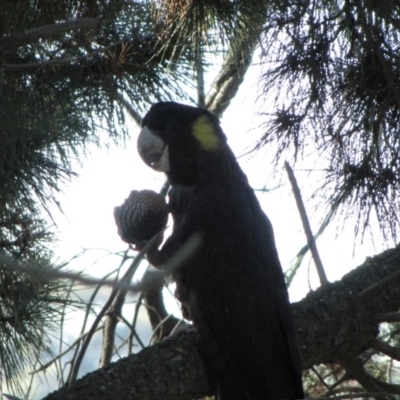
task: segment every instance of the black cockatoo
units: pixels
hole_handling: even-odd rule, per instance
[[[192,321],[196,329],[198,348],[203,359],[217,398],[223,400],[247,400],[296,399],[303,398],[300,363],[291,308],[270,222],[262,210],[246,176],[239,166],[216,117],[207,110],[170,102],[161,102],[153,105],[143,119],[142,128],[138,140],[138,150],[145,163],[155,170],[165,172],[171,185],[169,196],[169,208],[174,221],[173,231],[160,250],[150,251],[148,255],[149,261],[156,266],[166,261],[195,233],[202,234],[202,244],[197,253],[174,273],[177,289],[176,294],[181,303],[184,316]]]

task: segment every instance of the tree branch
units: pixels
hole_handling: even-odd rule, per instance
[[[252,21],[247,24],[247,28],[252,27],[244,34],[240,27],[237,29],[236,38],[232,42],[231,48],[229,49],[223,65],[218,75],[211,86],[205,100],[206,108],[213,112],[218,116],[221,116],[235,96],[242,82],[247,71],[251,64],[253,55],[256,49],[260,39],[260,35],[267,15],[265,11],[266,3],[260,0],[259,5],[260,9],[252,17]]]
[[[362,365],[359,364],[357,360],[349,359],[341,362],[344,368],[359,382],[366,391],[371,392],[379,392],[380,388],[374,383],[369,375],[365,371]],[[383,400],[386,398],[382,395],[380,396],[376,396],[376,400]]]
[[[127,291],[119,289],[118,291],[114,290],[110,297],[109,301],[106,303],[111,303],[111,304],[106,311],[106,320],[104,325],[103,346],[100,361],[100,367],[107,365],[111,360],[114,348],[114,341],[116,329],[119,320],[119,316],[122,315],[122,309],[125,302]],[[130,284],[134,274],[143,259],[136,257],[120,281]],[[127,254],[125,254],[120,263],[121,268],[127,259]]]
[[[375,339],[370,342],[371,349],[372,348],[376,350],[381,353],[386,355],[393,359],[400,361],[400,349],[394,347],[378,339]]]
[[[168,338],[157,344],[146,348],[139,353],[122,359],[103,368],[89,374],[78,380],[74,386],[68,390],[64,388],[50,394],[45,399],[49,400],[53,399],[64,400],[97,398],[97,400],[122,399],[137,399],[143,400],[158,399],[169,400],[203,398],[210,392],[203,363],[195,347],[195,335],[194,330],[175,337]]]
[[[400,266],[400,245],[378,255],[367,259],[364,264],[348,273],[339,281],[327,284],[310,293],[301,301],[293,305],[294,316],[303,363],[303,368],[309,368],[313,365],[321,363],[339,362],[349,357],[355,357],[368,348],[371,340],[375,339],[379,331],[379,324],[376,320],[375,315],[394,312],[399,309],[400,295],[400,275],[390,280],[385,279],[399,270]],[[380,290],[372,292],[370,296],[358,296],[361,292],[365,291],[383,281],[385,282],[385,286],[380,286]]]
[[[170,335],[180,324],[181,320],[168,313],[165,307],[162,290],[164,286],[164,282],[160,281],[160,285],[155,286],[144,292],[144,297],[149,318],[153,331],[153,335],[152,339],[154,343],[159,341]]]
[[[346,275],[339,281],[327,284],[310,293],[300,302],[293,304],[293,309],[304,370],[320,363],[340,363],[362,354],[377,336],[379,326],[374,315],[384,312],[391,313],[398,310],[400,301],[400,288],[399,279],[386,280],[385,277],[400,269],[400,245],[372,258],[368,258],[365,263]],[[195,347],[195,333],[190,330],[185,333],[167,339],[136,354],[89,374],[78,381],[68,394],[60,390],[49,395],[46,400],[84,398],[89,395],[98,400],[107,399],[125,399],[128,393],[131,399],[154,400],[162,398],[168,400],[184,400],[202,397],[210,391],[201,359]],[[397,393],[398,387],[373,380],[368,383],[374,390]],[[374,298],[356,295],[383,280],[386,282],[379,292],[374,292]]]
[[[72,30],[85,29],[94,29],[98,27],[101,22],[99,19],[91,18],[81,19],[48,25],[40,26],[42,27],[33,28],[29,30],[0,38],[0,48],[6,49],[12,47],[17,47],[28,44],[45,37],[53,37]]]
[[[304,204],[298,184],[292,169],[288,162],[285,162],[285,168],[287,172],[289,179],[300,215],[307,240],[317,271],[320,281],[321,285],[328,283],[328,281],[316,244],[315,239],[312,233],[311,227],[307,215]]]

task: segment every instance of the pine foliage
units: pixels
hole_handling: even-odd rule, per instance
[[[356,231],[363,234],[370,224],[371,216],[376,215],[383,234],[395,240],[399,229],[400,170],[399,159],[400,137],[398,130],[400,122],[400,48],[399,3],[387,1],[334,1],[316,0],[303,2],[293,1],[277,1],[270,5],[263,43],[265,68],[263,79],[265,94],[278,93],[275,98],[275,111],[266,117],[265,132],[259,143],[259,147],[275,141],[278,145],[277,159],[287,152],[297,157],[307,152],[307,147],[316,148],[325,172],[320,190],[329,200],[328,207],[335,212],[343,213],[344,219],[355,214],[358,220]]]

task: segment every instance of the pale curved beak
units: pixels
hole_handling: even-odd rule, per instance
[[[157,135],[153,134],[151,130],[146,126],[144,126],[141,131],[138,138],[137,142],[137,146],[139,154],[145,163],[152,168],[157,171],[166,172],[170,171],[169,155],[169,151],[167,143]]]

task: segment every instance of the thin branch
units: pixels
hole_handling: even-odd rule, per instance
[[[383,391],[386,392],[396,395],[394,398],[393,396],[390,398],[398,400],[398,395],[400,395],[400,385],[396,384],[393,384],[382,381],[374,377],[370,376],[370,378],[376,385],[378,387]]]
[[[285,166],[292,188],[293,192],[300,215],[305,233],[307,238],[307,241],[311,251],[320,281],[321,285],[329,283],[317,248],[314,236],[312,232],[305,208],[301,195],[301,193],[292,169],[288,162],[285,162]]]
[[[194,233],[186,242],[176,254],[159,269],[162,271],[157,271],[150,275],[150,274],[145,275],[139,285],[134,285],[141,288],[139,290],[145,290],[160,282],[164,278],[165,274],[169,274],[176,268],[182,265],[193,252],[197,250],[201,242],[201,236]],[[76,380],[82,360],[96,328],[116,297],[120,288],[114,287],[112,294],[95,320],[88,335],[83,343],[81,351],[78,356],[70,377],[69,386],[71,388]],[[141,261],[148,250],[158,242],[160,233],[158,233],[149,241],[134,259],[132,268]],[[129,290],[130,285],[125,284],[122,289]],[[126,276],[129,271],[127,271]]]
[[[127,290],[134,294],[150,288],[164,278],[165,275],[170,273],[181,265],[200,244],[201,238],[199,235],[193,235],[185,244],[179,252],[173,257],[162,267],[148,275],[138,283],[134,284],[128,284],[124,282],[106,279],[100,279],[89,277],[85,277],[78,273],[66,272],[53,269],[44,268],[39,265],[32,263],[22,265],[12,258],[4,254],[0,253],[0,268],[9,270],[15,272],[25,273],[34,277],[41,277],[45,276],[68,280],[81,283],[88,286],[98,286],[98,285],[111,287],[115,289]],[[156,242],[152,239],[158,239],[157,235],[148,242],[144,249],[148,249],[148,245]],[[143,249],[138,255],[143,253]]]
[[[385,343],[378,339],[373,339],[375,340],[370,341],[370,347],[376,350],[381,353],[382,353],[388,356],[393,359],[400,361],[400,349],[394,347],[386,343]]]
[[[328,393],[333,394],[332,390],[329,386],[325,381],[321,374],[317,371],[317,369],[313,366],[311,369],[314,373],[325,388],[327,389]]]
[[[65,355],[72,349],[83,339],[88,335],[88,332],[82,334],[77,338],[75,339],[73,343],[66,348],[66,349],[55,356],[45,364],[41,364],[39,368],[34,370],[30,372],[30,374],[34,374],[43,371],[49,367],[56,361],[60,359]],[[96,331],[103,329],[103,325],[97,327]]]
[[[101,285],[97,285],[90,297],[89,301],[87,302],[85,316],[81,328],[81,336],[85,332],[86,328],[92,307],[95,299],[98,293],[102,287]],[[75,362],[80,352],[80,346],[78,345],[75,350],[73,356],[70,361],[71,366],[75,365]],[[118,272],[118,267],[108,273],[103,277],[105,279],[117,272]],[[66,381],[68,382],[74,369],[70,368],[68,376]],[[127,257],[128,250],[123,251],[123,257]],[[63,374],[60,376],[63,378]],[[62,384],[65,385],[65,382]]]
[[[366,391],[373,392],[379,392],[381,388],[374,380],[371,376],[366,373],[362,365],[360,365],[358,361],[354,359],[348,359],[340,362],[346,370],[359,382]],[[385,399],[386,395],[380,394],[376,396],[376,399]]]
[[[101,47],[90,52],[82,56],[70,59],[64,60],[52,60],[34,63],[22,64],[12,64],[6,63],[0,64],[0,67],[14,70],[29,69],[38,69],[49,66],[61,66],[66,65],[77,64],[81,62],[86,61],[90,58],[105,53],[110,50],[126,42],[128,40],[124,39],[119,41],[112,43],[104,47]]]
[[[286,284],[289,288],[305,256],[310,249],[309,245],[305,244],[299,251],[296,255],[289,269],[285,273],[285,278]],[[322,234],[328,225],[334,215],[334,211],[330,210],[327,215],[322,222],[320,227],[317,232],[314,236],[314,241],[316,241]]]
[[[344,371],[344,374],[336,381],[331,385],[331,390],[333,394],[334,394],[341,391],[342,390],[343,386],[339,386],[343,383],[349,380],[350,379],[349,374],[347,371]],[[341,364],[337,370],[342,369],[342,368]],[[351,387],[355,389],[357,387],[352,386]]]
[[[365,289],[357,294],[357,298],[363,298],[371,296],[376,292],[384,287],[387,283],[391,282],[400,278],[400,271],[396,271],[389,275]]]
[[[72,370],[69,381],[69,387],[71,387],[75,382],[77,378],[80,367],[87,349],[92,338],[101,320],[113,303],[118,294],[121,289],[114,288],[109,298],[104,306],[97,316],[83,343],[81,350],[78,355],[75,363]],[[158,233],[148,242],[135,258],[132,263],[132,264],[121,281],[126,284],[126,277],[130,276],[132,270],[136,270],[137,267],[140,263],[144,257],[146,253],[158,240],[160,233]]]
[[[131,326],[135,329],[136,329],[137,322],[141,305],[142,305],[142,301],[144,297],[144,293],[142,292],[141,292],[138,297],[136,303],[135,309]],[[132,354],[133,344],[133,339],[134,335],[132,330],[131,332],[128,339],[128,354]]]
[[[83,276],[79,273],[66,272],[58,270],[45,269],[33,263],[29,263],[29,265],[22,265],[10,257],[2,254],[0,254],[0,263],[1,269],[6,269],[15,272],[25,273],[34,277],[41,277],[46,276],[52,278],[69,280],[89,286],[96,286],[98,285],[111,287],[113,288],[129,290],[133,293],[137,293],[143,290],[142,282],[131,285],[121,282],[117,282],[114,280],[93,278]]]
[[[22,32],[0,38],[0,48],[7,49],[5,48],[17,47],[31,43],[45,37],[53,37],[69,31],[81,29],[94,29],[100,26],[101,20],[93,18],[88,18],[86,19],[81,19],[48,25],[35,28]]]
[[[110,306],[106,312],[106,321],[104,327],[103,344],[102,353],[100,359],[100,367],[107,365],[111,361],[113,350],[116,327],[118,323],[118,318],[122,313],[122,309],[125,302],[127,291],[122,289],[120,289],[115,295],[113,292],[114,298]],[[129,284],[142,259],[136,260],[136,257],[126,272],[121,281]],[[120,268],[124,264],[127,258],[123,258],[121,261]]]
[[[151,290],[144,291],[145,300],[147,311],[149,318],[153,331],[152,339],[155,338],[154,342],[160,341],[171,334],[171,333],[179,322],[179,319],[169,314],[166,309],[164,304],[164,300],[162,290],[165,282],[160,282],[160,286],[156,287],[155,285]]]
[[[197,87],[197,106],[202,108],[206,108],[205,93],[204,70],[204,62],[202,41],[200,39],[200,43],[198,45],[195,63],[195,68]]]
[[[123,315],[119,315],[118,318],[121,319],[130,330],[132,335],[133,335],[142,349],[146,346],[145,345],[137,333],[136,329],[130,323]],[[132,348],[131,342],[130,344],[131,338],[130,340],[131,335],[130,334],[128,341],[128,345]]]
[[[162,326],[174,315],[172,314],[168,314],[165,318],[164,317],[154,329],[153,327],[153,331],[151,336],[149,340],[149,344],[150,346],[152,342],[155,337],[158,333],[158,330],[162,329]],[[156,342],[160,340],[155,341]]]

